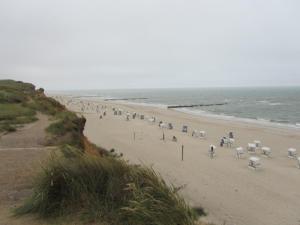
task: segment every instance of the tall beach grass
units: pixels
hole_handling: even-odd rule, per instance
[[[60,217],[71,215],[80,214],[84,221],[104,221],[110,224],[124,225],[194,225],[197,218],[196,212],[187,205],[183,198],[179,196],[178,189],[173,186],[168,186],[161,177],[153,169],[142,166],[132,165],[121,159],[109,156],[103,157],[99,157],[85,154],[74,148],[69,148],[66,152],[52,155],[40,174],[36,179],[33,195],[20,207],[16,209],[16,215],[21,215],[29,213],[33,213],[38,215],[43,218]]]

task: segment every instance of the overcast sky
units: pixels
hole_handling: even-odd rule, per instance
[[[10,78],[32,82],[47,89],[80,89],[190,87],[215,86],[300,85],[300,0],[131,0],[15,0],[0,0],[0,79]]]

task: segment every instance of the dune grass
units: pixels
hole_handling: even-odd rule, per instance
[[[50,145],[71,145],[76,147],[82,149],[84,148],[83,139],[83,135],[82,135],[86,120],[86,119],[82,117],[78,117],[75,113],[67,111],[63,111],[65,112],[56,113],[58,114],[53,118],[55,118],[55,122],[54,122],[45,130],[52,135],[51,139],[49,142]]]
[[[105,221],[110,224],[125,225],[194,225],[197,218],[196,212],[188,206],[185,202],[178,194],[178,189],[172,186],[168,186],[160,176],[153,169],[142,166],[130,165],[123,160],[112,157],[97,157],[85,154],[75,148],[70,149],[64,154],[54,154],[43,168],[43,170],[37,178],[33,195],[26,201],[24,205],[16,209],[16,215],[21,215],[29,213],[34,213],[43,218],[63,217],[69,215],[80,214],[82,221],[89,222]]]
[[[33,110],[23,105],[24,102],[27,101],[27,96],[34,91],[34,86],[30,84],[20,82],[16,82],[11,80],[0,80],[0,132],[11,132],[16,130],[16,127],[26,123],[32,122],[36,120],[35,116],[36,112]]]
[[[35,117],[36,113],[35,111],[29,108],[22,106],[22,104],[16,103],[9,103],[11,104],[5,103],[0,103],[0,132],[10,132],[15,131],[16,127],[20,125],[36,121],[38,119]]]
[[[65,110],[65,107],[53,99],[45,96],[43,89],[38,89],[36,90],[34,85],[17,81],[9,80],[0,80],[0,132],[8,132],[15,131],[17,127],[24,124],[33,122],[38,119],[35,116],[37,112],[41,112],[48,115],[54,116],[59,113]]]

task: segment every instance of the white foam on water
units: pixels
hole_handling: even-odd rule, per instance
[[[185,108],[179,108],[181,109],[176,109],[174,110],[182,112],[184,113],[206,117],[219,119],[229,121],[233,121],[247,123],[261,125],[271,127],[280,128],[297,129],[297,130],[300,129],[300,123],[296,124],[289,124],[276,122],[272,122],[268,119],[262,118],[253,119],[247,118],[243,118],[230,115],[222,114],[214,114],[206,111],[198,110],[192,110]]]
[[[283,104],[279,102],[275,102],[273,103],[269,103],[270,106],[276,106],[281,105]]]

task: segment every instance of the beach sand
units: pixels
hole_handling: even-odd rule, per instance
[[[139,163],[151,166],[163,176],[167,181],[184,187],[181,193],[192,206],[202,206],[208,214],[206,220],[217,224],[240,225],[300,225],[300,171],[297,167],[297,161],[287,157],[287,149],[292,147],[300,149],[300,131],[294,130],[275,128],[249,123],[245,123],[192,115],[176,111],[159,108],[115,102],[89,100],[73,99],[73,102],[83,101],[86,107],[89,101],[91,105],[107,105],[107,115],[100,120],[98,115],[92,108],[83,113],[87,120],[84,133],[94,143],[107,149],[114,149],[119,153],[124,153],[123,157],[133,163]],[[261,159],[262,167],[256,170],[248,168],[248,161],[250,156],[247,152],[243,158],[238,160],[235,156],[235,148],[241,146],[246,148],[247,144],[259,139],[263,146],[269,146],[272,150],[271,158],[263,157],[259,151],[256,155]],[[123,110],[156,117],[157,121],[155,125],[150,123],[147,119],[143,120],[137,119],[126,121],[125,116],[113,116],[112,107],[124,109]],[[220,138],[227,135],[231,130],[235,134],[235,145],[231,148],[219,147]],[[164,130],[166,141],[161,140],[164,132],[157,126],[160,120],[173,123],[174,130]],[[201,139],[191,136],[192,129],[203,130],[207,131],[207,139]],[[209,144],[217,145],[216,157],[212,159],[208,156]],[[69,104],[68,108],[74,111],[80,111],[79,104]],[[186,125],[190,128],[188,134],[181,132],[182,125]],[[184,161],[181,160],[181,148],[184,144]],[[170,141],[174,134],[178,138],[177,142]],[[64,97],[61,101],[65,104],[70,98]],[[101,113],[105,109],[100,109]]]

